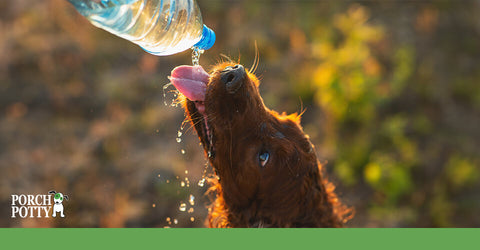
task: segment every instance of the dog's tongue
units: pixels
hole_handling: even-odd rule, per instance
[[[170,78],[171,83],[175,86],[178,91],[179,91],[186,97],[192,101],[204,101],[205,97],[206,89],[206,85],[209,80],[209,74],[200,66],[193,66],[183,65],[177,67],[172,70]]]

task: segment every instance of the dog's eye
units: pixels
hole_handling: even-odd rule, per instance
[[[259,162],[262,168],[263,167],[264,167],[268,161],[269,159],[269,153],[264,151],[259,154]]]

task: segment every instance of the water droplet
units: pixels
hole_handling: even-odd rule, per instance
[[[185,203],[181,203],[179,207],[179,210],[183,212],[186,211],[186,204]]]
[[[163,87],[163,91],[164,101],[165,106],[168,106],[166,99],[166,91],[165,93],[166,89],[170,86],[174,86],[173,85],[172,83],[167,83],[169,84],[165,84]]]
[[[180,131],[178,131],[177,136],[177,137],[181,137],[182,136],[182,132]]]
[[[198,186],[203,187],[205,182],[205,178],[204,178],[198,182]]]
[[[181,187],[184,187],[185,186],[185,182],[183,181],[181,181]]]
[[[181,138],[176,138],[177,143],[179,143],[183,140]]]
[[[191,194],[190,193],[189,200],[190,205],[194,206],[195,203],[194,199],[195,201],[195,197]]]
[[[203,55],[204,51],[205,50],[199,49],[200,48],[194,46],[193,48],[192,46],[192,65],[196,66],[199,65],[199,59],[202,53]]]
[[[194,217],[190,217],[190,221],[193,222],[194,222],[195,218]]]
[[[182,149],[181,152],[181,154],[185,154],[186,153],[184,149]]]
[[[174,224],[178,224],[178,220],[176,219],[174,219]]]

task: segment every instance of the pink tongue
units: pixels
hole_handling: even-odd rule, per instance
[[[170,78],[171,83],[175,86],[178,91],[179,91],[186,97],[192,101],[204,101],[205,97],[206,89],[206,85],[209,80],[209,74],[200,66],[193,66],[183,65],[177,67],[172,70]]]

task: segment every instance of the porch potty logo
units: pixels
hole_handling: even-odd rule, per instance
[[[56,217],[58,212],[60,215],[60,217],[65,217],[64,210],[63,201],[68,200],[68,196],[57,192],[52,190],[48,192],[48,195],[42,194],[33,195],[29,194],[28,195],[22,194],[19,195],[15,194],[11,195],[12,199],[12,213],[11,218],[18,218],[16,217],[25,218],[49,218],[49,216]],[[52,193],[53,195],[53,205],[52,202]]]

